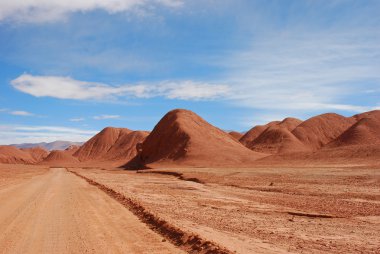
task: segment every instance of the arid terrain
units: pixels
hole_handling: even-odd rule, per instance
[[[380,119],[380,111],[372,111],[348,117],[332,113],[322,114],[303,121],[293,118],[288,118],[252,128],[244,134],[223,131],[189,110],[178,109],[168,112],[151,131],[135,131],[125,128],[107,127],[80,146],[72,145],[63,150],[47,151],[41,147],[19,148],[12,146],[0,146],[0,227],[0,253],[199,253],[203,254],[250,253],[380,253]]]
[[[139,202],[150,211],[169,222],[187,231],[196,233],[205,239],[213,241],[233,252],[242,253],[279,253],[283,252],[310,253],[377,253],[380,249],[378,233],[380,229],[380,173],[378,169],[333,167],[335,168],[266,168],[244,169],[188,169],[154,170],[131,172],[115,170],[74,169],[80,174],[87,177]]]
[[[150,214],[184,234],[182,238],[194,235],[203,241],[210,241],[222,251],[234,253],[378,253],[380,249],[380,172],[378,168],[347,166],[324,167],[262,168],[217,168],[157,169],[133,171],[106,168],[50,168],[46,166],[1,165],[0,181],[0,229],[2,233],[0,239],[1,253],[179,253],[183,252],[202,253],[202,248],[194,247],[184,241],[174,242],[172,232],[167,235],[162,230],[163,225],[155,225],[140,216],[129,206],[123,205],[118,195],[137,204]]]

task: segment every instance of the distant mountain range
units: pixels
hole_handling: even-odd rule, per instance
[[[84,142],[79,142],[61,141],[56,141],[48,143],[44,142],[38,143],[34,143],[14,144],[10,145],[19,148],[26,148],[41,147],[49,151],[54,150],[64,150],[69,147],[73,145],[81,146],[83,143]]]

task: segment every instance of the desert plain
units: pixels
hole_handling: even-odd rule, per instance
[[[380,229],[380,174],[378,168],[348,166],[278,168],[274,167],[225,169],[196,168],[188,169],[160,169],[141,171],[130,171],[108,168],[56,168],[22,165],[1,165],[0,200],[1,253],[170,253],[203,252],[200,247],[173,242],[172,238],[151,229],[152,225],[141,220],[110,195],[73,173],[78,174],[107,187],[139,204],[155,216],[191,235],[195,235],[204,241],[210,241],[230,253],[378,253],[380,246],[378,233]],[[211,251],[206,246],[204,252]],[[219,253],[215,250],[209,253]]]

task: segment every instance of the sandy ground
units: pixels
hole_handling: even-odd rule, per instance
[[[62,168],[47,169],[42,167],[11,166],[0,165],[0,253],[148,253],[181,253],[181,251],[169,243],[163,241],[162,237],[151,230],[124,207],[97,188],[89,184],[84,180]]]
[[[310,167],[308,168],[265,168],[241,169],[167,169],[140,171],[140,173],[117,170],[91,169],[73,169],[78,173],[96,181],[139,202],[147,209],[158,216],[186,231],[194,233],[238,253],[380,253],[380,172],[379,168],[353,167]]]

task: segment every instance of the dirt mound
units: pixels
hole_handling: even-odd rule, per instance
[[[369,116],[369,118],[363,117],[365,118],[359,118],[361,119],[342,134],[334,141],[327,145],[327,147],[335,147],[355,145],[369,145],[380,144],[380,118],[373,118]]]
[[[137,144],[142,143],[146,138],[149,134],[149,132],[145,131],[133,131],[120,136],[120,137],[111,148],[107,153],[104,158],[104,159],[108,160],[119,161],[128,161],[133,158],[137,155],[137,147],[136,149]]]
[[[13,146],[0,146],[0,163],[11,164],[31,164],[35,163],[35,160],[29,152],[25,151],[23,151]]]
[[[363,118],[373,118],[380,119],[380,110],[372,110],[374,111],[370,111],[355,115],[352,117],[354,118],[358,121],[362,119]]]
[[[72,145],[68,147],[64,150],[66,151],[70,154],[72,155],[80,149],[80,146],[76,145]]]
[[[111,148],[117,141],[120,137],[133,131],[126,128],[119,128],[107,127],[93,137],[79,148],[78,151],[73,154],[77,157],[81,161],[98,160],[105,158],[104,157]]]
[[[287,153],[297,151],[302,151],[306,149],[304,145],[285,127],[278,125],[273,126],[269,127],[258,137],[253,141],[247,144],[247,147],[254,151],[273,154],[280,153]]]
[[[277,124],[273,124],[276,126],[282,127],[285,128],[291,132],[292,131],[304,121],[301,120],[296,118],[288,117],[289,118],[285,118],[284,120]]]
[[[256,126],[249,131],[240,141],[247,147],[252,150],[259,152],[268,153],[282,153],[296,151],[300,150],[304,150],[304,146],[302,144],[291,132],[294,129],[303,121],[295,118],[286,118],[282,121],[277,121],[271,122],[266,125]]]
[[[311,118],[303,122],[295,128],[292,132],[305,146],[312,150],[316,150],[320,148],[324,145],[329,143],[335,139],[350,127],[356,122],[354,118],[347,118],[338,114],[330,113],[319,115]]]
[[[286,128],[287,130],[291,131],[299,125],[302,121],[298,119],[289,117],[290,118],[286,118],[282,121],[273,121],[265,125],[258,125],[254,127],[247,132],[241,137],[239,141],[244,145],[250,149],[253,145],[254,140],[259,137],[262,133],[270,127],[275,126]]]
[[[42,162],[42,164],[53,164],[58,163],[67,164],[74,163],[78,163],[78,159],[72,156],[72,155],[69,151],[55,150],[54,150],[49,153],[49,154]]]
[[[137,155],[136,145],[144,141],[147,136],[148,136],[149,132],[143,131],[133,131],[129,129],[125,128],[119,128],[107,127],[99,133],[92,138],[77,150],[74,154],[81,161],[121,161],[121,165],[122,164],[128,161]]]
[[[234,131],[230,131],[229,133],[228,131],[228,134],[237,140],[241,140],[239,139],[242,138],[244,134],[243,134],[239,132]]]
[[[162,165],[201,166],[207,167],[210,166],[243,166],[252,162],[256,159],[265,156],[262,154],[254,152],[246,148],[227,133],[213,126],[194,113],[188,110],[177,109],[169,112],[163,117],[143,143],[141,148],[142,150],[138,156],[142,163],[146,165],[154,163]]]
[[[257,125],[251,129],[242,136],[239,141],[244,145],[246,146],[254,140],[269,127],[266,125]]]
[[[31,148],[25,148],[19,149],[28,153],[29,153],[36,163],[41,161],[48,156],[49,152],[43,148],[41,147],[35,147]]]

